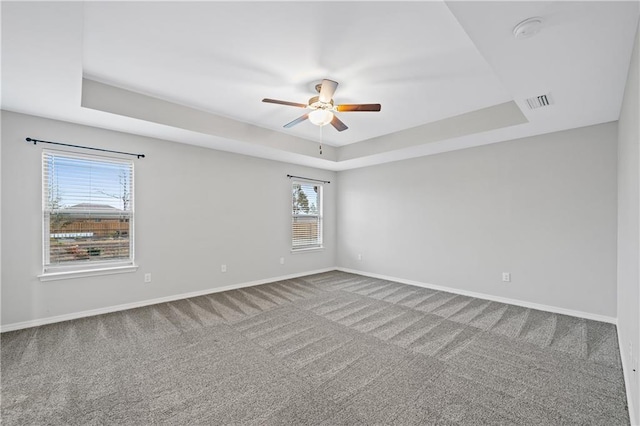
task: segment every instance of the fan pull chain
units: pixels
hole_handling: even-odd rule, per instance
[[[323,132],[323,127],[325,126],[320,126],[320,139],[319,150],[319,154],[322,155],[322,150]]]

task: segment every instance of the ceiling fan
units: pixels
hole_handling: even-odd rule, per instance
[[[284,125],[285,128],[289,128],[308,119],[314,124],[319,126],[323,126],[330,123],[334,128],[340,132],[349,128],[333,113],[337,112],[370,111],[377,112],[381,110],[381,104],[350,104],[334,105],[333,96],[338,85],[335,81],[324,79],[321,83],[317,84],[315,88],[319,95],[310,98],[307,104],[296,103],[266,98],[261,102],[278,104],[311,109],[312,111]]]

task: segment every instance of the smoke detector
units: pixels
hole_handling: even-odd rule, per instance
[[[531,17],[521,22],[514,27],[513,30],[514,37],[517,39],[521,39],[528,38],[533,36],[539,32],[542,26],[543,20],[539,17]]]

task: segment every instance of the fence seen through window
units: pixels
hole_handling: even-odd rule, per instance
[[[61,266],[128,261],[132,261],[133,247],[132,223],[133,219],[133,162],[122,160],[114,160],[97,157],[45,151],[43,155],[43,211],[45,252],[44,266],[46,270]]]
[[[292,249],[304,249],[322,247],[322,185],[296,181],[292,182]]]

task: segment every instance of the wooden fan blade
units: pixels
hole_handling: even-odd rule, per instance
[[[292,127],[308,119],[308,114],[306,114],[284,125],[283,127],[288,128]]]
[[[332,80],[324,79],[322,82],[320,91],[319,96],[319,102],[330,103],[332,99],[336,89],[338,85],[338,83]]]
[[[336,130],[340,132],[348,129],[348,128],[335,114],[331,122],[331,124]]]
[[[303,104],[273,99],[266,98],[262,100],[262,102],[269,103],[278,104],[296,107],[305,108],[308,106],[305,104]]]
[[[342,105],[336,105],[335,110],[340,112],[361,111],[371,111],[376,112],[381,110],[381,104],[344,104]]]

